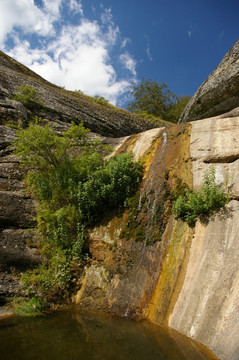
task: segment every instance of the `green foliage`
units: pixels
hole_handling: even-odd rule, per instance
[[[188,96],[180,96],[182,97],[177,97],[177,99],[175,103],[174,103],[172,107],[169,111],[167,115],[167,120],[171,122],[176,123],[178,122],[179,118],[188,102],[190,99],[190,97]]]
[[[73,252],[59,249],[55,246],[49,246],[49,244],[43,248],[42,253],[48,257],[48,263],[40,266],[23,274],[22,279],[23,284],[25,288],[27,288],[30,293],[35,292],[40,292],[41,296],[48,301],[58,302],[59,294],[62,298],[69,293],[75,282],[80,270],[81,266],[81,258],[73,256]],[[78,244],[76,242],[74,245]]]
[[[131,154],[122,154],[108,160],[105,164],[105,166],[100,168],[91,175],[87,181],[83,183],[79,183],[78,190],[78,207],[81,219],[85,225],[91,225],[101,217],[101,214],[125,204],[131,195],[135,192],[142,177],[142,167],[138,162],[133,163]]]
[[[89,135],[89,130],[85,129],[82,124],[78,125],[72,124],[70,129],[59,136],[48,126],[42,127],[36,124],[30,124],[28,129],[19,131],[15,142],[16,154],[21,157],[22,164],[28,171],[26,180],[29,188],[34,197],[38,200],[37,215],[38,228],[43,236],[42,242],[44,254],[48,259],[48,264],[34,270],[25,277],[25,285],[34,284],[34,287],[40,286],[42,293],[62,291],[68,291],[73,278],[72,271],[77,268],[76,264],[81,262],[81,258],[84,257],[84,247],[85,229],[93,225],[103,217],[105,213],[118,207],[126,205],[128,199],[137,188],[142,176],[142,167],[139,162],[133,162],[131,154],[120,155],[104,161],[104,157],[110,150],[105,147],[97,140],[93,140]]]
[[[188,96],[178,97],[168,89],[168,85],[164,83],[158,83],[152,80],[151,79],[147,80],[143,78],[140,84],[133,84],[131,88],[131,93],[133,100],[128,104],[127,109],[132,112],[136,112],[140,114],[146,114],[155,116],[167,121],[176,123],[180,115],[189,98]]]
[[[44,106],[43,102],[37,96],[37,92],[35,89],[28,85],[24,85],[26,86],[21,86],[17,89],[19,90],[13,97],[13,99],[18,101],[20,102],[27,107],[31,109],[35,108],[36,107],[40,108]]]
[[[93,99],[94,99],[95,102],[101,105],[106,106],[112,106],[108,103],[110,102],[102,96],[96,95],[95,95]]]
[[[32,297],[31,299],[27,301],[23,301],[20,299],[15,299],[13,303],[14,311],[17,316],[21,316],[30,317],[42,315],[42,313],[45,309],[46,308],[46,304],[41,298],[37,297]]]
[[[210,171],[205,174],[203,182],[199,190],[191,191],[187,189],[184,190],[184,194],[180,194],[175,201],[173,205],[172,212],[176,218],[180,218],[187,222],[190,226],[194,226],[197,218],[202,217],[206,217],[210,216],[213,212],[225,206],[228,202],[230,198],[225,192],[223,188],[216,187],[215,178],[215,172],[214,168],[211,168]]]

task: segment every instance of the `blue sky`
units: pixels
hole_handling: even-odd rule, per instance
[[[231,0],[101,0],[0,0],[0,49],[27,66],[48,80],[69,90],[82,90],[85,94],[103,96],[115,105],[125,107],[130,100],[130,84],[144,78],[168,84],[170,90],[178,95],[193,95],[197,89],[218,64],[226,53],[238,39],[238,26],[239,1]]]

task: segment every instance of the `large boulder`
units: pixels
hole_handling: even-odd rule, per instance
[[[219,115],[227,112],[239,106],[239,39],[229,52],[224,57],[222,61],[209,77],[204,82],[197,91],[188,103],[179,120],[179,122],[186,122],[205,118]]]

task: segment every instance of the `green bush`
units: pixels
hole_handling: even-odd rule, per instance
[[[44,107],[42,100],[40,100],[37,96],[37,91],[32,87],[28,85],[24,85],[26,86],[22,86],[18,87],[18,91],[13,97],[13,99],[18,101],[20,102],[27,107],[31,109],[32,109],[35,107]]]
[[[110,106],[108,107],[112,106],[110,105],[108,100],[103,97],[104,96],[95,95],[93,99],[94,99],[95,102],[99,104],[105,106]]]
[[[184,194],[180,194],[174,202],[172,209],[172,213],[176,218],[180,218],[187,222],[190,226],[194,226],[196,221],[199,217],[204,218],[209,216],[215,211],[225,206],[228,202],[230,198],[225,192],[223,188],[216,186],[215,179],[215,171],[213,167],[204,176],[203,182],[199,190],[191,191],[187,189],[184,190]]]
[[[103,217],[110,210],[126,205],[129,198],[137,188],[143,175],[142,167],[139,162],[133,162],[131,154],[119,155],[104,161],[105,154],[110,150],[97,141],[90,139],[89,130],[85,129],[82,124],[78,125],[72,124],[70,129],[59,136],[48,126],[42,127],[31,123],[28,129],[19,131],[15,142],[16,154],[21,157],[22,164],[28,171],[26,180],[33,197],[38,200],[37,213],[38,228],[43,236],[42,242],[44,253],[49,260],[47,265],[31,272],[29,280],[26,276],[25,285],[32,283],[35,287],[39,286],[45,294],[52,289],[68,289],[72,280],[72,269],[77,268],[76,263],[81,261],[84,256],[84,236],[86,228],[93,225]]]

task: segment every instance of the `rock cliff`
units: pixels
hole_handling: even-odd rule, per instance
[[[117,214],[90,232],[90,250],[93,263],[86,268],[81,287],[76,297],[76,302],[80,307],[101,310],[126,316],[145,317],[157,323],[167,325],[202,343],[212,350],[221,359],[234,360],[238,359],[239,350],[238,325],[237,318],[239,309],[237,300],[239,296],[238,281],[239,247],[237,243],[238,233],[238,225],[237,220],[239,207],[237,182],[238,174],[239,147],[238,141],[239,117],[227,118],[216,117],[167,129],[154,130],[154,138],[151,145],[146,146],[143,157],[146,165],[146,174],[136,201],[136,208],[130,208],[124,215]],[[172,190],[179,179],[190,186],[198,187],[205,172],[211,165],[215,168],[217,185],[228,182],[231,199],[225,210],[212,216],[206,224],[198,221],[195,228],[190,228],[184,221],[174,219],[168,209],[167,197],[162,196],[164,189]],[[128,148],[134,151],[140,147],[142,135],[130,143],[127,138],[127,146],[122,144],[124,151]],[[165,217],[166,223],[161,222]]]
[[[137,133],[155,127],[155,125],[123,110],[110,105],[97,103],[93,98],[86,96],[78,91],[67,91],[48,82],[24,66],[0,51],[0,269],[1,273],[0,284],[0,305],[5,303],[9,297],[21,291],[20,272],[41,263],[42,259],[37,249],[40,236],[34,231],[35,223],[35,203],[26,192],[23,181],[24,175],[23,171],[20,167],[19,160],[12,153],[12,143],[16,135],[16,128],[27,125],[35,116],[40,117],[43,124],[50,122],[55,131],[59,132],[67,130],[71,121],[78,123],[83,122],[86,127],[95,132],[104,136],[106,143],[117,147],[119,140],[107,137],[124,136]],[[13,99],[13,95],[19,91],[19,86],[30,85],[37,93],[37,98],[42,102],[43,106],[28,107]]]
[[[112,144],[116,153],[132,151],[136,159],[141,158],[144,163],[145,171],[141,186],[125,211],[108,214],[102,223],[89,231],[89,260],[78,282],[78,290],[74,297],[75,303],[82,308],[106,311],[117,315],[148,319],[169,326],[207,346],[222,360],[239,360],[239,333],[237,318],[239,311],[238,301],[239,295],[239,247],[237,243],[238,233],[239,190],[238,186],[239,170],[239,118],[237,108],[226,114],[197,121],[184,123],[167,128],[145,128],[126,117],[125,112],[115,112],[111,109],[102,110],[97,104],[87,102],[85,97],[76,94],[72,96],[50,84],[1,53],[0,60],[2,82],[0,109],[2,122],[0,129],[0,272],[0,303],[4,304],[6,297],[22,291],[19,273],[44,261],[37,251],[39,236],[34,229],[35,202],[26,192],[22,181],[24,174],[17,158],[12,155],[11,145],[15,135],[15,130],[4,125],[11,119],[15,125],[19,119],[23,122],[33,115],[29,110],[10,98],[17,85],[29,81],[38,91],[45,104],[45,109],[37,113],[46,121],[51,121],[57,131],[61,131],[73,119],[83,120],[92,131],[115,138],[104,138],[104,142]],[[214,166],[217,185],[227,184],[231,199],[225,209],[214,215],[205,223],[197,222],[195,227],[190,227],[184,222],[171,215],[171,198],[173,190],[185,187],[196,188],[200,185],[204,172]],[[14,83],[15,74],[20,78]],[[201,118],[207,113],[201,112]]]
[[[200,87],[188,103],[179,120],[179,122],[186,122],[219,115],[230,111],[239,106],[239,39],[234,45],[231,50],[227,53],[218,66]]]
[[[27,123],[32,117],[37,115],[48,121],[69,123],[73,121],[76,123],[83,122],[85,127],[103,136],[116,137],[124,136],[143,131],[156,126],[122,109],[116,108],[107,104],[103,105],[96,102],[93,98],[86,96],[79,91],[67,91],[48,82],[32,71],[0,51],[0,114],[1,124],[8,123]],[[18,86],[29,85],[37,91],[37,95],[45,107],[38,109],[27,109],[19,102],[12,99],[12,97],[18,90]]]

